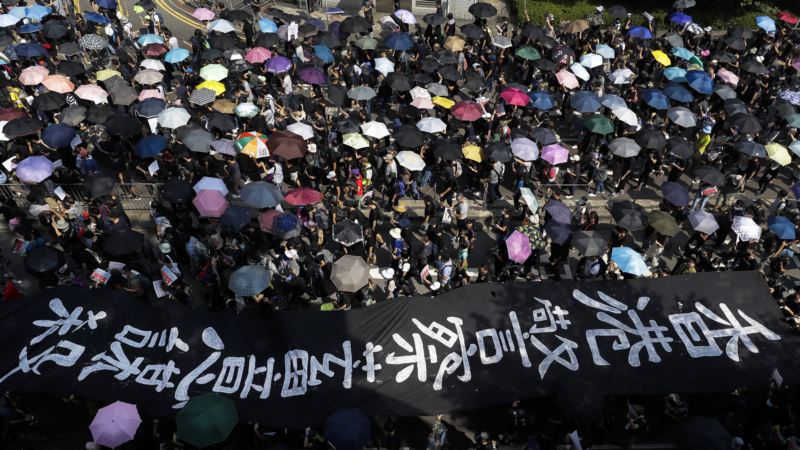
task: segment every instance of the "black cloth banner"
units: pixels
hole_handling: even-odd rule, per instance
[[[64,288],[0,306],[5,326],[0,331],[0,389],[62,394],[73,393],[106,402],[121,400],[137,404],[144,414],[169,417],[191,396],[214,390],[235,400],[241,419],[294,428],[317,425],[336,409],[354,407],[368,414],[418,415],[470,409],[544,395],[568,395],[579,400],[583,394],[660,394],[672,392],[728,392],[737,386],[766,386],[775,368],[789,384],[798,380],[798,337],[785,322],[758,273],[740,272],[621,281],[494,284],[472,285],[435,298],[421,297],[396,300],[348,312],[286,311],[268,317],[192,311],[180,305],[147,306],[117,291]]]

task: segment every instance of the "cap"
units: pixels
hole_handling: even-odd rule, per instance
[[[395,239],[400,239],[402,238],[401,229],[396,227],[397,228],[392,228],[389,233],[390,233],[390,236]]]
[[[159,248],[162,254],[167,254],[171,252],[171,246],[168,242],[164,242],[159,245]]]
[[[327,175],[326,176],[327,179],[332,179],[336,177],[336,173],[333,171],[329,171]]]

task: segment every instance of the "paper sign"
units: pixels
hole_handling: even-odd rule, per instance
[[[152,282],[152,284],[154,291],[158,298],[163,298],[161,297],[167,296],[167,292],[164,290],[163,285],[163,281],[161,280],[156,280]]]
[[[524,201],[532,213],[536,213],[538,211],[539,205],[536,197],[529,188],[525,187],[521,187],[520,190],[521,195]]]
[[[148,170],[151,176],[155,176],[153,175],[159,170],[159,166],[157,161],[155,160],[148,166]]]
[[[58,186],[54,189],[54,193],[59,199],[63,201],[67,194],[66,193],[61,186]]]
[[[90,276],[90,280],[97,282],[98,284],[105,285],[112,274],[100,268],[96,268]]]
[[[14,161],[16,157],[11,157],[3,162],[2,164],[5,169],[9,172],[11,172],[17,167],[17,163]]]
[[[168,267],[165,264],[161,269],[161,274],[163,282],[168,286],[169,286],[177,280],[178,276]]]
[[[127,264],[119,262],[113,261],[109,261],[108,264],[108,269],[109,271],[114,270],[122,270],[126,265]]]

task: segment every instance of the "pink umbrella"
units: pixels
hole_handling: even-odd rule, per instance
[[[475,121],[482,117],[483,111],[481,107],[477,103],[470,101],[462,101],[453,106],[451,109],[453,116],[460,120],[470,122]]]
[[[518,263],[522,264],[529,258],[532,253],[532,250],[530,240],[526,235],[517,230],[516,230],[505,240],[509,259]]]
[[[165,100],[164,96],[159,90],[155,89],[145,89],[140,92],[138,99],[140,102],[148,98],[155,98]]]
[[[569,89],[574,89],[578,87],[579,83],[577,79],[574,74],[570,72],[565,69],[561,69],[556,75],[558,82],[563,86]]]
[[[100,409],[89,427],[95,443],[105,447],[115,448],[133,439],[139,426],[141,423],[141,419],[135,405],[119,401],[113,403]]]
[[[421,97],[417,97],[411,102],[411,106],[417,107],[415,108],[419,109],[433,109],[434,105],[430,98]]]
[[[216,15],[212,10],[205,8],[198,8],[192,13],[192,17],[200,21],[210,21],[214,19]]]
[[[31,66],[26,68],[20,73],[19,78],[20,82],[25,85],[35,86],[39,84],[49,75],[49,71],[45,66]]]
[[[246,53],[245,60],[253,64],[266,62],[265,61],[272,57],[272,52],[266,48],[260,47],[256,47],[251,49]]]
[[[309,188],[297,188],[286,193],[284,200],[289,204],[297,206],[310,205],[321,201],[322,195],[319,191]]]
[[[542,149],[541,158],[547,161],[552,165],[557,165],[563,163],[567,161],[569,156],[569,151],[565,148],[558,144],[553,144],[546,146]]]
[[[268,210],[264,212],[259,215],[259,221],[261,231],[269,232],[272,230],[272,226],[274,218],[280,215],[281,211],[273,209],[272,210]]]
[[[799,71],[800,71],[800,57],[797,57],[792,60],[792,67]]]
[[[739,81],[739,77],[733,73],[721,67],[717,73],[717,77],[724,82],[729,84],[736,87]]]
[[[107,99],[109,95],[105,90],[98,86],[90,84],[85,84],[87,85],[82,85],[77,88],[74,93],[76,96],[82,99],[94,102],[96,104],[107,103]]]
[[[511,105],[522,106],[526,106],[530,101],[530,97],[522,90],[518,88],[514,87],[509,87],[500,94],[507,104]]]
[[[45,77],[42,81],[42,85],[46,87],[50,91],[59,93],[64,94],[71,92],[75,89],[75,86],[69,78],[63,75],[57,74],[53,74]]]
[[[204,189],[200,191],[192,201],[201,216],[206,217],[220,217],[228,208],[229,204],[221,192],[217,190]]]

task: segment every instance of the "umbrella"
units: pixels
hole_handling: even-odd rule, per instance
[[[791,13],[787,11],[781,11],[777,16],[778,19],[792,25],[797,25],[800,20],[800,19]]]
[[[368,284],[369,278],[369,266],[363,258],[353,255],[344,255],[332,264],[330,279],[339,291],[350,292],[356,292]]]
[[[681,185],[675,182],[666,182],[661,185],[660,189],[665,200],[674,205],[680,207],[687,206],[689,202],[689,194],[687,189]]]
[[[628,36],[632,38],[643,39],[652,39],[653,35],[649,29],[641,26],[637,26],[629,29],[628,32]]]
[[[541,110],[549,110],[555,107],[555,102],[550,94],[546,92],[542,91],[530,92],[529,96],[531,100],[531,107]]]
[[[502,91],[500,95],[507,104],[511,105],[522,106],[526,106],[531,100],[527,93],[519,88],[513,87],[508,87]]]
[[[768,229],[772,232],[781,240],[792,240],[796,239],[796,225],[787,218],[783,216],[774,216],[768,218]]]
[[[422,17],[424,22],[434,26],[440,25],[444,23],[445,18],[442,14],[434,13],[429,13]]]
[[[608,118],[599,114],[594,116],[590,117],[583,121],[583,126],[593,133],[606,135],[614,132],[614,127],[612,121]]]
[[[220,178],[205,176],[201,180],[194,185],[193,190],[198,194],[204,190],[214,190],[219,192],[224,198],[229,192],[223,180]]]
[[[302,137],[304,140],[308,140],[314,138],[314,132],[313,128],[309,125],[301,122],[297,122],[287,126],[287,130]]]
[[[326,84],[327,78],[323,72],[313,67],[305,67],[300,70],[299,73],[300,78],[308,83],[317,85]]]
[[[637,116],[633,111],[626,107],[622,107],[620,108],[612,110],[612,115],[624,123],[632,127],[635,127],[639,125],[639,120]]]
[[[401,73],[396,72],[392,72],[386,76],[385,82],[392,90],[397,91],[407,91],[411,90],[412,86],[411,82],[407,76]]]
[[[594,92],[588,91],[580,91],[573,93],[570,99],[570,104],[573,108],[582,113],[591,113],[597,111],[601,106],[600,100]]]
[[[767,153],[765,148],[762,144],[752,141],[740,141],[735,146],[738,151],[745,155],[750,157],[761,158],[767,158]]]
[[[539,156],[539,150],[536,143],[525,137],[519,137],[511,140],[511,149],[514,156],[523,161],[535,161]]]
[[[365,86],[356,86],[348,91],[348,97],[354,100],[360,101],[364,101],[372,99],[376,96],[376,92],[371,87]]]
[[[492,5],[488,3],[484,2],[475,2],[468,8],[468,12],[477,18],[483,19],[493,17],[497,14],[497,9]]]
[[[509,259],[518,263],[522,264],[529,258],[532,253],[531,243],[529,237],[517,230],[514,230],[513,232],[505,241],[506,246]]]
[[[464,36],[469,39],[475,39],[475,40],[483,38],[485,34],[482,28],[478,26],[473,23],[470,23],[463,25],[459,28]]]
[[[701,70],[691,70],[686,73],[685,77],[688,82],[690,87],[701,94],[711,94],[714,90],[714,82],[707,73]]]
[[[477,120],[483,116],[483,109],[477,103],[470,101],[463,101],[455,104],[451,109],[452,115],[459,120],[471,122]]]
[[[284,197],[285,202],[292,205],[297,206],[311,205],[320,202],[322,199],[322,194],[318,191],[310,188],[303,187],[290,190]]]
[[[233,113],[234,105],[230,100],[224,99],[215,101],[213,107],[217,111],[224,111],[226,114],[218,112],[211,113],[208,117],[207,126],[211,129],[222,131],[231,131],[237,127],[237,125],[233,116],[229,115],[229,113]]]
[[[61,123],[72,126],[76,126],[86,119],[86,115],[87,109],[82,106],[77,105],[75,106],[71,106],[62,110],[59,119]]]
[[[22,19],[11,14],[2,14],[0,17],[0,27],[4,28],[13,26],[17,24],[20,20]]]
[[[615,155],[625,158],[633,157],[639,154],[641,147],[632,139],[623,137],[621,138],[616,138],[610,142],[609,147]]]
[[[229,206],[229,204],[222,193],[216,190],[203,189],[205,190],[200,190],[192,201],[201,217],[220,217]]]
[[[279,131],[272,134],[267,142],[267,146],[269,150],[270,154],[281,157],[287,160],[301,158],[306,154],[308,146],[302,137],[288,131]]]
[[[408,50],[413,47],[413,41],[410,36],[406,33],[398,32],[394,32],[389,35],[384,39],[383,44],[390,49],[397,51],[404,51]]]
[[[764,64],[755,59],[746,59],[741,65],[740,69],[750,73],[759,74],[765,74],[770,71],[764,66]]]
[[[189,50],[181,48],[173,48],[166,53],[164,57],[165,61],[173,64],[181,62],[188,58],[190,54]]]
[[[732,229],[741,241],[750,242],[758,241],[761,236],[762,230],[759,225],[754,222],[752,218],[744,216],[735,216],[733,222]]]
[[[55,20],[46,22],[42,26],[42,32],[45,37],[53,40],[62,38],[67,35],[68,31],[67,24],[62,21]]]
[[[642,97],[646,104],[656,109],[665,110],[669,108],[669,100],[667,96],[661,91],[657,89],[645,89]]]
[[[84,100],[90,101],[96,104],[107,103],[107,100],[109,93],[97,85],[90,84],[86,84],[78,87],[74,92],[75,96]],[[134,91],[133,99],[131,99],[131,104],[136,99],[136,95]]]
[[[710,185],[715,186],[723,186],[725,182],[725,177],[723,173],[718,170],[712,167],[708,166],[701,166],[694,171],[695,176],[699,178],[702,181]]]
[[[216,91],[207,88],[195,89],[190,96],[189,101],[194,104],[201,105],[205,105],[213,102],[216,98]]]
[[[59,110],[66,105],[66,100],[63,94],[55,92],[44,92],[33,99],[32,106],[36,109],[42,111],[47,111],[47,112]]]
[[[575,248],[578,252],[580,254],[587,257],[596,256],[601,256],[606,253],[608,245],[608,241],[596,231],[577,231],[572,237],[571,242],[571,246]]]
[[[86,114],[86,120],[91,123],[98,124],[105,124],[110,118],[116,114],[114,108],[108,105],[92,105],[88,110]]]
[[[667,148],[670,153],[675,156],[683,160],[690,158],[694,153],[694,149],[692,144],[685,138],[677,136],[672,136],[667,142]]]
[[[251,103],[244,102],[239,104],[234,108],[234,112],[237,117],[250,118],[257,116],[261,109],[256,105]]]
[[[605,44],[598,44],[595,48],[595,52],[601,56],[605,59],[615,59],[615,50],[611,47]]]
[[[283,196],[278,188],[273,184],[259,181],[246,184],[240,191],[241,199],[249,206],[255,208],[272,208],[278,205],[283,200]]]
[[[190,399],[176,416],[177,434],[178,439],[197,447],[206,447],[224,441],[238,422],[238,415],[233,401],[216,393],[207,393]]]
[[[574,34],[581,33],[591,27],[588,21],[581,19],[579,20],[574,20],[567,23],[563,26],[564,31]]]
[[[635,139],[642,148],[657,150],[663,149],[667,145],[667,141],[661,131],[643,129],[635,135]]]
[[[4,135],[10,139],[12,139],[37,133],[43,126],[42,122],[35,118],[27,117],[14,119],[5,124],[2,131]]]
[[[621,108],[627,108],[627,105],[624,99],[623,99],[617,95],[611,94],[606,94],[601,97],[601,105],[612,110],[612,111]]]
[[[721,80],[733,86],[737,86],[739,81],[739,77],[735,74],[721,67],[717,72],[716,77]]]
[[[359,16],[353,16],[345,19],[341,24],[341,31],[349,34],[353,34],[364,33],[369,32],[372,28],[372,24],[363,17]]]
[[[688,218],[691,225],[694,230],[710,235],[714,233],[719,227],[716,220],[712,214],[701,209],[696,209],[689,214]]]
[[[646,226],[642,212],[637,205],[627,200],[614,202],[611,207],[612,216],[620,227],[633,231],[643,230]]]
[[[24,264],[27,271],[37,274],[44,273],[61,267],[64,263],[63,253],[55,248],[48,246],[41,246],[27,253],[24,259]]]
[[[415,153],[411,151],[402,151],[397,154],[396,159],[399,164],[413,172],[420,171],[424,168],[426,164],[419,154]]]
[[[210,21],[214,19],[216,15],[213,11],[207,8],[196,8],[191,16],[200,21]]]
[[[218,19],[211,22],[205,27],[208,32],[213,31],[219,33],[231,33],[236,31],[236,30],[232,23],[227,20],[222,19]]]
[[[201,129],[193,129],[179,140],[191,151],[202,153],[208,153],[211,145],[215,138],[208,131]]]
[[[72,141],[77,135],[77,131],[73,128],[65,124],[52,124],[43,130],[41,137],[44,144],[53,149],[66,147],[70,145]]]
[[[233,205],[226,210],[220,218],[220,224],[223,230],[228,232],[237,233],[241,231],[250,221],[251,217],[249,209],[243,206]]]
[[[557,81],[564,87],[568,89],[574,89],[578,87],[579,83],[577,79],[574,74],[566,70],[567,69],[563,69],[556,73]]]
[[[195,193],[190,183],[183,180],[171,179],[164,184],[161,191],[161,196],[171,202],[176,203],[187,203],[194,197]]]
[[[694,97],[691,92],[679,85],[674,84],[670,84],[664,88],[664,93],[670,98],[676,101],[684,103],[688,103],[692,101]]]
[[[43,156],[29,156],[20,162],[15,169],[16,176],[24,183],[29,184],[39,184],[51,175],[54,169],[53,164],[50,160]],[[6,128],[9,127],[7,123],[3,131],[7,134]]]
[[[736,128],[741,133],[755,134],[761,131],[761,125],[758,119],[753,115],[748,113],[740,112],[729,117],[725,124],[725,128]]]
[[[562,245],[569,240],[572,234],[573,230],[567,225],[554,220],[549,220],[544,228],[548,236],[552,242],[557,244]]]
[[[227,90],[224,84],[220,82],[212,80],[206,80],[196,86],[195,89],[209,89],[213,91],[217,96],[222,94]]]
[[[118,115],[111,118],[106,122],[105,127],[108,133],[125,138],[131,137],[137,134],[141,133],[141,123],[134,117],[127,115]],[[176,109],[183,109],[181,108],[173,108]]]
[[[730,86],[722,84],[717,84],[714,88],[714,93],[724,100],[736,98],[737,94]]]
[[[611,82],[616,85],[630,84],[635,76],[635,75],[631,70],[626,68],[621,68],[623,69],[618,69],[611,73],[610,73],[608,77]]]
[[[108,42],[107,38],[100,36],[96,34],[86,34],[79,39],[78,42],[81,48],[92,51],[98,51],[104,49],[108,46]]]
[[[481,148],[474,144],[465,145],[462,149],[462,153],[465,158],[472,160],[479,163],[483,161],[483,157]]]
[[[417,148],[422,146],[425,141],[425,136],[415,126],[409,125],[403,125],[395,130],[394,138],[397,145],[408,148]]]
[[[572,222],[572,218],[573,214],[570,208],[562,202],[558,200],[550,199],[544,207],[544,210],[550,215],[552,219],[560,223],[565,224],[569,224]]]
[[[440,96],[437,96],[432,99],[432,103],[436,105],[438,105],[444,108],[448,109],[452,108],[452,106],[456,105],[454,101],[444,97]]]
[[[284,240],[299,236],[301,227],[301,223],[295,215],[290,213],[285,213],[269,214],[264,213],[258,218],[263,228],[265,224],[269,224],[269,228],[266,231],[279,237]],[[267,223],[266,220],[272,215],[272,220]]]
[[[385,138],[391,134],[386,126],[383,122],[372,121],[359,125],[363,135],[379,139]]]
[[[552,165],[556,165],[561,164],[567,161],[569,157],[569,151],[565,148],[558,144],[553,144],[543,147],[540,157]]]
[[[659,233],[665,236],[674,236],[681,230],[673,217],[668,212],[657,210],[655,211],[651,211],[646,214],[648,219],[649,225]]]
[[[138,232],[129,229],[124,231],[112,231],[103,242],[103,252],[111,256],[119,256],[135,254],[140,252],[144,245],[144,235]]]
[[[49,70],[43,66],[36,65],[28,67],[22,70],[19,75],[19,81],[25,85],[34,86],[43,82],[49,74]]]
[[[131,404],[119,401],[117,401],[98,410],[89,428],[95,443],[101,446],[115,448],[127,442],[132,441],[141,422],[141,420],[136,405]]]
[[[226,67],[219,64],[210,64],[201,68],[199,74],[202,79],[207,80],[220,81],[228,77],[228,70]]]
[[[84,185],[85,188],[92,198],[96,198],[108,195],[112,192],[117,178],[115,175],[100,173],[92,173],[85,178]]]
[[[228,284],[228,288],[236,294],[242,296],[254,296],[262,292],[269,286],[270,280],[270,274],[264,266],[256,265],[245,265],[233,272],[230,276]]]
[[[688,128],[696,126],[696,116],[688,109],[684,107],[674,107],[669,109],[667,115],[670,120],[677,125],[686,128]]]
[[[26,58],[36,58],[48,56],[48,52],[40,44],[36,43],[22,43],[16,45],[12,47],[13,52],[17,57]]]
[[[186,125],[191,118],[191,116],[188,111],[183,108],[177,107],[170,107],[162,111],[158,116],[158,123],[161,127],[174,129]]]
[[[508,146],[504,142],[496,141],[489,144],[487,151],[490,159],[503,163],[510,162],[512,159],[512,155],[511,151]]]
[[[515,55],[523,59],[533,61],[541,59],[541,56],[538,50],[532,47],[521,47],[516,50]]]
[[[369,36],[360,36],[354,43],[355,45],[363,50],[376,50],[378,42],[373,38]]]
[[[447,127],[445,123],[441,119],[434,117],[427,117],[419,121],[416,125],[419,130],[428,133],[437,133],[446,131]]]
[[[788,126],[792,128],[800,128],[800,113],[790,112],[792,113],[787,114],[784,116],[784,120],[786,120]],[[792,105],[787,105],[790,106]]]
[[[440,139],[434,145],[434,155],[446,161],[451,161],[460,159],[462,156],[462,152],[459,144],[450,140]]]
[[[136,107],[136,111],[140,117],[151,118],[157,117],[166,107],[166,103],[164,100],[156,98],[148,98],[139,103]]]
[[[149,135],[140,140],[136,145],[134,152],[138,157],[143,159],[146,158],[153,157],[161,153],[167,146],[167,139],[161,135]]]
[[[682,25],[693,22],[693,17],[681,12],[675,12],[669,16],[669,20],[673,23],[678,25]]]
[[[619,268],[622,272],[631,274],[638,276],[649,274],[649,270],[642,256],[631,248],[627,247],[612,247],[611,259]]]
[[[582,66],[590,69],[596,67],[603,65],[603,59],[601,55],[592,53],[588,53],[580,57],[579,64]]]
[[[791,157],[786,148],[779,144],[773,142],[766,145],[765,149],[770,159],[779,163],[780,165],[785,166],[791,163]]]
[[[363,229],[361,225],[349,219],[345,219],[334,224],[333,229],[333,240],[346,246],[350,246],[363,240]]]
[[[675,66],[664,69],[662,73],[664,77],[671,81],[680,82],[684,82],[688,81],[685,78],[687,71],[686,69],[679,67],[673,67]]]

